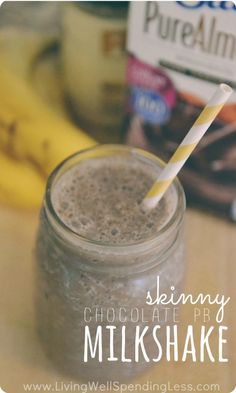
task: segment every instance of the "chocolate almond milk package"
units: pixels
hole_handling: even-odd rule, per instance
[[[170,157],[199,114],[219,82],[226,82],[232,87],[236,87],[236,7],[232,1],[172,1],[131,2],[130,9],[128,35],[128,50],[129,54],[127,76],[129,89],[125,140],[127,144],[138,146],[149,150],[166,160]],[[236,220],[236,90],[187,162],[180,175],[188,197],[188,202],[200,204]]]

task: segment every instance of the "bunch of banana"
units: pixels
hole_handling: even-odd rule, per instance
[[[77,151],[90,147],[95,144],[94,140],[62,117],[61,118],[50,110],[47,106],[34,91],[32,86],[25,80],[9,70],[8,65],[0,64],[0,202],[4,202],[16,206],[20,206],[26,208],[31,208],[38,207],[42,200],[46,179],[54,167],[67,156]]]

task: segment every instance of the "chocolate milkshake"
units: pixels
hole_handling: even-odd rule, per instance
[[[75,377],[90,380],[125,380],[136,376],[150,366],[142,357],[139,362],[134,362],[134,326],[151,326],[155,323],[151,318],[153,307],[146,304],[147,291],[155,292],[157,275],[159,276],[161,289],[167,293],[174,284],[176,292],[181,289],[184,267],[182,232],[182,220],[184,209],[184,198],[182,189],[176,180],[156,208],[148,212],[141,210],[141,202],[161,170],[162,163],[155,157],[140,150],[121,146],[108,146],[98,147],[78,154],[68,159],[57,168],[49,179],[44,205],[41,212],[41,221],[36,245],[37,287],[36,306],[39,331],[46,350],[51,359],[64,371]],[[95,356],[90,358],[85,362],[84,354],[85,326],[89,326],[91,336],[94,340],[98,325],[104,328],[102,362]],[[116,362],[109,361],[110,351],[110,341],[109,332],[105,327],[112,324],[115,330],[114,343]],[[126,363],[121,360],[121,339],[123,325],[126,333],[126,356],[132,360]],[[137,322],[132,320],[133,309],[145,312],[145,321],[140,318]],[[151,337],[147,335],[144,343],[151,358],[152,352]],[[112,323],[100,314],[108,315],[106,311],[111,310],[114,316]],[[120,320],[118,311],[122,308],[125,312],[126,320]],[[89,314],[89,319],[84,317]]]
[[[62,175],[55,185],[52,194],[52,203],[57,214],[66,226],[79,235],[91,240],[112,245],[126,245],[145,240],[155,236],[168,220],[174,207],[170,192],[163,198],[155,209],[149,212],[144,212],[140,205],[147,192],[156,178],[156,170],[147,168],[144,163],[136,160],[131,157],[122,157],[116,156],[89,159],[79,163]]]

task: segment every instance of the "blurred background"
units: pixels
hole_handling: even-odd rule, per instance
[[[0,284],[2,295],[0,301],[2,311],[0,329],[1,350],[0,355],[0,384],[11,392],[22,393],[22,382],[53,382],[61,377],[44,356],[38,343],[34,328],[32,252],[39,213],[47,177],[56,165],[70,154],[98,143],[124,143],[145,148],[167,160],[199,114],[205,102],[201,99],[193,76],[188,82],[195,94],[179,90],[165,66],[156,68],[147,64],[140,68],[139,60],[126,50],[127,35],[130,28],[128,15],[130,6],[128,2],[44,2],[31,1],[23,2],[5,1],[0,9],[0,233],[1,267]],[[188,261],[188,271],[186,281],[186,292],[222,293],[231,297],[235,296],[234,279],[235,275],[236,165],[236,104],[231,100],[227,107],[216,120],[180,175],[186,191],[188,206],[186,221],[186,234]],[[149,379],[159,381],[160,372],[163,378],[179,382],[219,382],[224,393],[233,387],[233,377],[235,346],[235,312],[230,304],[226,314],[226,323],[229,327],[230,362],[224,365],[214,364],[195,365],[187,371],[185,364],[169,365],[163,362],[158,371],[150,372]],[[134,95],[141,90],[158,93],[158,97],[167,98],[171,101],[167,116],[157,120],[141,114],[135,104]],[[167,87],[164,91],[152,85],[160,75],[166,78]],[[128,73],[134,65],[138,71],[144,70],[136,81]],[[174,2],[167,2],[170,15],[174,18]],[[205,12],[207,17],[214,12],[214,8]],[[187,309],[183,317],[187,321],[189,316]]]
[[[229,75],[228,69],[232,68],[233,59],[228,59],[230,34],[220,41],[220,51],[215,69],[205,61],[204,75],[198,75],[193,66],[189,70],[187,60],[182,65],[183,73],[171,70],[164,60],[169,54],[163,46],[157,47],[157,57],[161,59],[158,67],[152,67],[148,61],[141,62],[127,51],[127,32],[132,33],[131,25],[128,21],[128,2],[19,2],[4,2],[1,8],[0,21],[1,82],[2,86],[0,119],[1,175],[0,200],[9,204],[23,205],[27,208],[39,206],[46,178],[52,169],[65,157],[75,151],[95,143],[124,143],[145,148],[167,160],[171,155],[189,129],[207,101],[208,90],[212,91],[218,82],[230,82],[233,87],[235,74]],[[233,97],[221,112],[180,174],[187,196],[188,204],[202,207],[235,221],[236,171],[236,92]],[[233,3],[227,1],[229,10],[205,7],[195,11],[211,20],[217,10],[218,25],[227,15],[229,30],[232,26]],[[139,107],[141,100],[146,100],[151,107],[153,96],[158,104],[156,109],[165,113],[156,117],[154,113],[143,113]],[[22,180],[30,176],[35,188],[29,197]],[[166,10],[173,18],[175,13],[175,5],[167,1]],[[15,169],[20,176],[14,187],[6,174],[13,177]],[[165,87],[157,87],[159,78],[165,78]],[[199,57],[195,50],[194,57]],[[184,47],[182,55],[186,53]]]

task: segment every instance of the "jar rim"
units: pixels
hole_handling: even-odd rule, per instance
[[[103,251],[107,250],[115,252],[127,251],[128,252],[136,252],[140,249],[148,249],[151,247],[155,246],[156,242],[160,243],[165,236],[170,232],[180,225],[182,221],[186,205],[184,190],[178,178],[176,177],[172,184],[175,186],[177,196],[177,200],[175,208],[169,219],[157,232],[154,237],[126,244],[111,244],[87,238],[74,231],[64,223],[54,208],[52,200],[52,190],[55,183],[61,172],[65,166],[71,163],[75,159],[80,157],[82,161],[84,154],[88,159],[90,153],[96,153],[96,156],[104,157],[104,153],[127,153],[142,157],[164,168],[165,164],[163,160],[151,153],[139,148],[118,144],[101,144],[77,152],[64,159],[62,162],[57,165],[48,178],[46,186],[46,190],[44,200],[44,204],[45,212],[50,223],[57,234],[64,238],[74,245],[77,246],[91,247],[96,250]],[[74,165],[72,164],[69,168]]]
[[[102,17],[111,19],[116,18],[122,18],[126,16],[128,12],[129,2],[127,1],[97,1],[99,2],[91,1],[77,1],[73,3],[76,7],[96,17]]]

